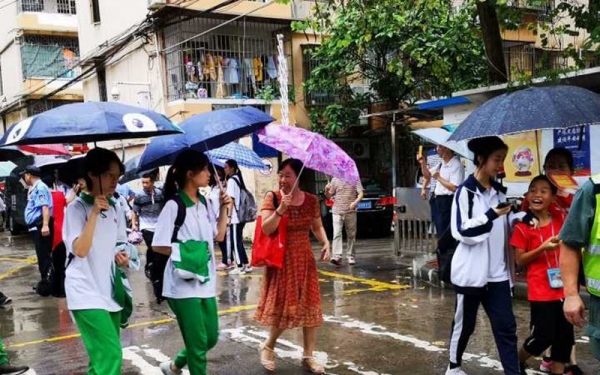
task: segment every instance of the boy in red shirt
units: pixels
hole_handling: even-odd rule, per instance
[[[518,265],[527,267],[528,298],[531,305],[530,337],[526,339],[519,353],[519,358],[523,365],[526,360],[533,356],[539,356],[551,345],[552,374],[563,374],[565,370],[565,364],[568,363],[574,341],[574,332],[573,327],[566,319],[563,312],[563,306],[564,294],[560,277],[559,262],[559,243],[558,236],[566,216],[553,209],[551,214],[549,208],[556,199],[557,189],[546,176],[541,175],[534,178],[531,182],[527,196],[529,208],[539,220],[539,225],[534,227],[524,223],[516,223],[510,243],[516,250],[516,261]]]

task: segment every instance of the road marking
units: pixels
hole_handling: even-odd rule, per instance
[[[401,290],[410,289],[412,286],[405,284],[394,284],[376,280],[362,278],[344,274],[334,272],[319,270],[319,273],[324,276],[339,279],[346,280],[358,283],[369,286],[369,289],[356,289],[344,291],[343,294],[354,294],[367,291],[379,292],[393,290]]]
[[[37,259],[34,257],[25,258],[21,258],[1,257],[0,261],[7,261],[11,262],[24,263],[23,265],[16,266],[11,268],[5,272],[0,274],[0,280],[5,279],[17,273],[23,269],[28,267],[31,265],[37,264]]]
[[[36,340],[26,342],[18,343],[7,345],[7,347],[12,348],[18,348],[35,345],[46,343],[50,343],[68,340],[77,338],[81,337],[79,333],[75,334],[58,336]],[[136,323],[130,325],[127,329],[135,328],[153,325],[161,325],[171,323],[175,321],[174,317],[156,320]],[[243,306],[238,306],[219,311],[219,315],[224,315],[233,314],[246,311],[255,309],[258,305],[241,305]]]

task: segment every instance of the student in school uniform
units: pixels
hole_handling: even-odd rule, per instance
[[[152,244],[155,252],[169,256],[164,273],[162,294],[175,314],[183,337],[184,347],[179,353],[174,361],[163,362],[160,367],[164,375],[180,374],[182,368],[187,365],[191,375],[206,375],[206,353],[218,342],[218,319],[216,295],[216,265],[212,241],[223,241],[227,229],[228,213],[233,209],[233,200],[224,193],[221,194],[218,220],[212,213],[211,203],[199,193],[199,188],[207,187],[210,179],[209,160],[203,153],[189,149],[182,152],[169,170],[164,187],[165,204],[159,216]],[[185,218],[182,225],[175,231],[175,223],[182,203],[185,207]]]
[[[122,349],[120,341],[120,326],[122,303],[116,301],[112,296],[122,288],[115,277],[116,266],[124,267],[130,263],[128,257],[122,253],[115,254],[116,245],[127,240],[124,216],[120,211],[119,205],[112,199],[118,180],[124,169],[122,164],[114,152],[100,148],[94,148],[84,158],[82,174],[87,184],[87,193],[82,193],[68,206],[64,221],[63,236],[69,259],[66,268],[65,289],[68,308],[71,312],[79,330],[90,359],[88,374],[121,375]]]

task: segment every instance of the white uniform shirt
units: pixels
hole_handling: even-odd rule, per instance
[[[66,270],[65,288],[68,310],[100,309],[115,312],[123,308],[112,299],[113,289],[112,279],[114,274],[114,266],[115,248],[118,242],[127,242],[125,219],[120,207],[116,204],[98,216],[90,251],[86,257],[82,258],[75,256]],[[68,254],[73,253],[73,243],[81,234],[93,209],[93,205],[89,204],[79,197],[68,205],[63,226],[63,238]]]
[[[458,187],[460,185],[464,182],[464,168],[462,164],[457,156],[455,156],[446,163],[442,160],[441,164],[439,167],[440,177],[448,181],[452,184]],[[442,184],[438,181],[435,186],[434,193],[436,196],[441,195],[451,195],[455,193],[448,189]],[[434,168],[429,172],[433,174],[438,170]]]
[[[213,211],[200,202],[194,204],[184,193],[182,198],[186,206],[186,215],[184,223],[179,230],[177,239],[182,242],[189,240],[208,241],[211,258],[209,265],[209,281],[203,284],[197,280],[187,281],[176,275],[174,266],[170,257],[165,268],[163,283],[163,297],[178,299],[193,298],[211,298],[216,296],[216,265],[213,246],[213,242],[217,232],[216,221],[209,212]],[[172,247],[171,239],[177,215],[178,207],[175,201],[169,200],[165,205],[159,216],[157,225],[152,244],[155,248],[157,246]],[[207,199],[207,204],[211,205],[211,201]]]
[[[234,176],[229,179],[227,185],[227,189],[226,194],[234,199],[234,206],[233,211],[231,215],[231,224],[239,224],[239,220],[237,212],[239,210],[241,195],[240,197],[241,189],[238,183],[240,182],[239,177]],[[232,181],[235,179],[237,181]]]

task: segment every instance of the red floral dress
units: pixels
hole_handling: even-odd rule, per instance
[[[320,217],[320,209],[318,200],[315,195],[305,193],[305,198],[303,204],[299,206],[290,206],[286,214],[289,218],[287,230],[287,242],[284,263],[282,269],[267,267],[264,274],[260,301],[255,316],[256,320],[266,326],[273,326],[283,329],[299,327],[319,327],[323,322],[320,288],[318,277],[317,263],[312,252],[309,236],[313,219]],[[268,193],[261,210],[275,210],[272,197]],[[278,201],[281,201],[281,193],[277,192]]]

